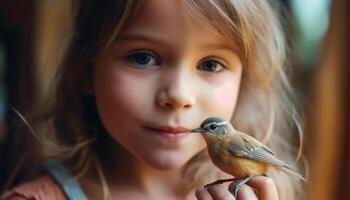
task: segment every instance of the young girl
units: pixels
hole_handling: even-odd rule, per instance
[[[39,108],[46,109],[30,122],[38,136],[42,145],[45,172],[37,179],[23,184],[4,194],[3,199],[195,199],[235,199],[225,185],[216,185],[206,189],[202,186],[217,179],[230,177],[213,166],[208,157],[202,136],[189,132],[208,117],[215,116],[230,120],[237,129],[248,133],[268,144],[285,161],[296,168],[293,164],[295,149],[291,143],[293,137],[291,124],[295,121],[294,107],[291,101],[292,94],[285,70],[285,45],[278,17],[269,1],[225,0],[149,0],[145,1],[105,0],[74,0],[76,12],[74,33],[64,61],[58,71],[56,89]],[[271,174],[272,178],[256,177],[241,188],[238,194],[238,200],[254,199],[265,200],[279,199],[288,200],[300,199],[301,185],[296,179],[284,174]]]

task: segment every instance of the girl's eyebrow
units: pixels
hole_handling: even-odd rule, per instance
[[[164,39],[150,35],[136,33],[134,34],[129,34],[121,35],[116,38],[116,41],[130,41],[134,40],[139,41],[143,41],[151,43],[165,44],[169,44],[169,42],[168,42]],[[237,49],[236,45],[232,44],[220,43],[205,43],[201,45],[197,48],[204,50],[227,50],[232,52],[236,54],[238,53],[238,49]]]
[[[142,34],[129,34],[125,35],[121,35],[116,38],[117,41],[121,41],[136,40],[144,41],[152,43],[166,43],[166,41],[160,38],[158,38],[154,36]]]
[[[220,43],[211,43],[213,44],[207,43],[209,44],[204,44],[199,47],[200,48],[204,50],[227,50],[232,52],[236,54],[238,53],[238,50],[235,45],[232,44],[232,45]]]

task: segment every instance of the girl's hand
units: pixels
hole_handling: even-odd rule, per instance
[[[255,177],[249,181],[246,185],[242,186],[238,193],[238,200],[278,200],[278,195],[276,186],[273,180],[269,177],[259,176],[260,177]],[[237,200],[230,191],[222,185],[215,185],[205,189],[196,189],[196,196],[198,200]],[[231,182],[230,186],[234,184]]]

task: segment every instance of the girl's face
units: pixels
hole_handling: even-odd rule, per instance
[[[205,148],[205,142],[199,134],[190,133],[191,129],[198,127],[203,120],[210,116],[217,116],[229,120],[233,114],[239,89],[242,71],[242,64],[232,40],[224,37],[206,26],[200,18],[190,14],[181,1],[175,0],[170,1],[156,0],[150,0],[138,7],[137,14],[121,32],[114,43],[97,62],[94,71],[94,91],[98,110],[102,123],[115,140],[134,155],[137,159],[157,169],[174,169],[182,166],[197,153]]]

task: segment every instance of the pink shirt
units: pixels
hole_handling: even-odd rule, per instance
[[[64,164],[61,160],[51,159],[53,160],[46,160],[43,164],[44,169],[49,173],[40,177],[32,181],[23,184],[5,193],[1,198],[5,200],[17,195],[31,200],[69,200],[67,199],[75,200],[88,200],[78,181],[74,177],[71,173],[69,169]]]
[[[67,200],[67,199],[64,193],[61,188],[50,175],[44,175],[32,181],[25,183],[22,184],[16,187],[9,191],[5,192],[1,198],[2,200],[6,200],[9,199],[14,196],[20,196],[26,198],[24,199],[37,200]]]

